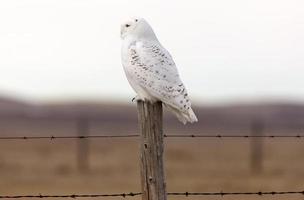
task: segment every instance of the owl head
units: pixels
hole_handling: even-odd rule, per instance
[[[124,39],[128,37],[133,37],[137,39],[156,39],[156,37],[153,30],[146,20],[142,18],[132,18],[132,19],[125,22],[121,25],[121,38]]]

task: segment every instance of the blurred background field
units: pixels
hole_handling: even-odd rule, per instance
[[[140,191],[139,162],[139,144],[137,138],[94,138],[85,140],[88,147],[88,161],[84,170],[80,163],[87,160],[79,161],[79,148],[84,139],[0,140],[0,194],[39,194],[106,193],[135,192]],[[194,191],[214,192],[274,190],[303,190],[304,162],[303,158],[304,144],[303,138],[266,138],[262,140],[262,167],[260,171],[253,169],[251,164],[252,146],[253,139],[237,138],[165,138],[165,162],[168,191],[175,192]],[[105,104],[83,103],[31,104],[8,98],[3,98],[1,102],[0,136],[69,136],[82,134],[95,135],[115,135],[138,134],[137,123],[136,104]],[[263,135],[299,135],[303,134],[304,107],[300,105],[278,104],[246,104],[225,106],[201,107],[196,108],[200,122],[196,124],[184,126],[165,110],[164,128],[166,134],[241,135],[248,135],[255,134],[251,127],[258,121],[263,128]],[[85,133],[79,128],[85,120],[86,126]],[[242,199],[255,199],[256,197],[242,197]],[[285,196],[276,199],[289,199]],[[301,195],[292,197],[300,199]],[[184,199],[171,197],[168,199]],[[216,199],[214,196],[207,199]],[[223,197],[229,199],[234,197]]]

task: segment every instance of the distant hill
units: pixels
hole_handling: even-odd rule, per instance
[[[25,117],[28,109],[30,108],[30,105],[20,100],[15,99],[6,97],[0,97],[0,117],[14,117],[21,116]]]
[[[248,130],[252,124],[258,122],[263,123],[267,129],[276,130],[288,130],[299,131],[304,129],[304,104],[274,103],[268,103],[266,104],[238,104],[226,106],[198,107],[194,108],[200,122],[191,125],[185,126],[178,122],[172,115],[165,111],[165,129],[169,131],[180,132],[185,132],[212,131],[212,132],[232,130]],[[94,103],[74,102],[66,103],[32,104],[23,102],[19,100],[8,98],[0,98],[0,119],[12,122],[18,120],[23,120],[25,125],[27,120],[33,123],[44,121],[53,121],[60,122],[87,119],[109,131],[114,131],[119,127],[123,130],[128,130],[132,131],[137,129],[137,122],[136,103],[126,105],[122,104],[100,103],[101,104]],[[124,129],[125,126],[129,128]]]

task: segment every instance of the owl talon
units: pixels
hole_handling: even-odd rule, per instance
[[[132,102],[137,101],[140,99],[138,98],[140,97],[136,96],[132,98]]]
[[[138,102],[136,101],[142,100],[138,95],[136,96],[133,98],[132,97],[132,102]]]

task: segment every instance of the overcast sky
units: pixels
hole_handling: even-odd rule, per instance
[[[262,100],[304,100],[304,0],[223,0],[201,1],[195,0],[173,1],[155,0],[151,1],[135,0],[111,0],[107,1],[95,0],[28,0],[24,1],[0,0],[0,93],[22,97],[31,100],[89,100],[98,101],[110,99],[128,101],[135,95],[125,77],[120,59],[120,24],[131,16],[139,16],[145,18],[153,27],[160,41],[171,53],[192,99],[202,103],[221,103],[237,101]]]

